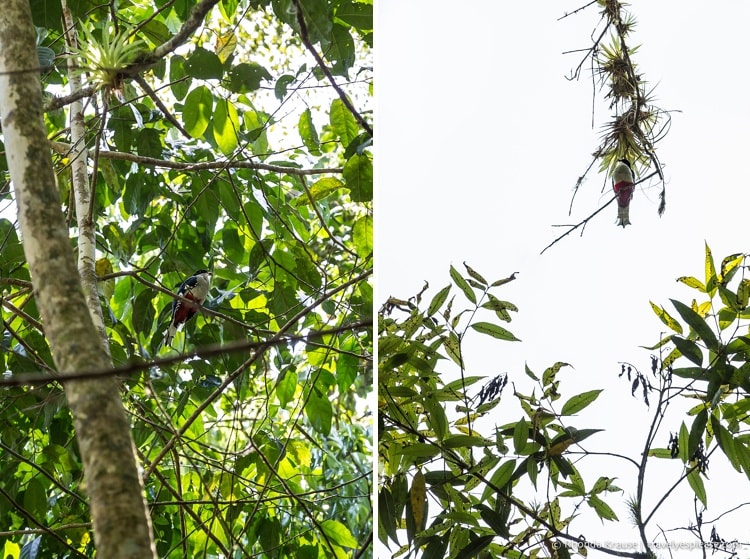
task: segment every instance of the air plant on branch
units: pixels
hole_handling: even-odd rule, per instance
[[[600,7],[602,29],[592,34],[593,45],[586,49],[583,58],[571,73],[570,79],[579,79],[586,60],[590,62],[595,81],[604,93],[604,98],[610,100],[609,108],[613,113],[609,121],[602,126],[601,142],[594,152],[587,168],[578,178],[574,187],[569,210],[570,214],[578,190],[582,185],[591,169],[598,163],[600,171],[613,181],[617,166],[625,162],[631,171],[626,192],[619,191],[617,183],[613,183],[614,194],[611,200],[575,225],[559,225],[567,229],[541,251],[544,252],[573,231],[580,230],[582,234],[586,224],[602,211],[605,207],[617,200],[619,225],[628,225],[630,220],[620,213],[629,203],[634,187],[656,176],[662,183],[658,213],[662,215],[666,206],[666,193],[662,167],[656,154],[656,145],[669,132],[670,112],[653,105],[652,90],[647,90],[645,81],[637,71],[632,58],[639,47],[629,47],[627,40],[635,27],[635,18],[624,10],[625,4],[617,0],[597,0],[563,17],[575,15],[591,5]],[[577,49],[568,52],[581,52]]]
[[[105,25],[101,32],[101,40],[97,39],[85,26],[81,27],[83,35],[78,47],[72,49],[70,56],[75,57],[78,70],[81,74],[86,74],[90,83],[98,89],[111,92],[120,97],[122,92],[123,82],[123,71],[137,58],[144,46],[143,41],[133,39],[133,34],[128,30],[122,30],[116,33],[110,30],[109,26]]]

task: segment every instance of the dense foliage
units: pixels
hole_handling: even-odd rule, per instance
[[[105,4],[82,0],[68,1],[79,44],[65,43],[64,3],[32,0],[46,104],[46,119],[60,191],[74,244],[77,238],[69,106],[82,99],[92,198],[89,211],[95,225],[100,293],[112,358],[123,380],[122,394],[130,414],[160,557],[268,557],[371,556],[371,427],[366,399],[372,388],[372,168],[370,115],[371,87],[372,3],[368,1],[256,0],[124,2]],[[5,373],[0,394],[0,551],[4,557],[90,557],[94,553],[85,485],[72,424],[44,334],[12,209],[13,196],[4,155],[0,158],[2,214],[0,221],[0,283],[2,307],[0,366]],[[206,307],[167,348],[162,344],[173,293],[182,280],[201,267],[214,272]],[[70,92],[68,84],[77,75],[82,87]]]
[[[642,400],[649,424],[641,449],[631,455],[603,433],[606,421],[588,412],[604,390],[596,388],[570,395],[562,372],[570,369],[558,361],[538,375],[529,368],[491,378],[467,374],[466,339],[479,334],[505,341],[518,341],[504,325],[518,308],[499,297],[503,286],[515,276],[489,282],[468,266],[463,274],[451,266],[451,283],[424,301],[427,287],[409,300],[389,299],[379,313],[379,441],[379,538],[384,545],[397,547],[396,556],[413,553],[422,558],[467,557],[569,557],[577,553],[585,556],[590,547],[624,557],[652,557],[672,528],[688,535],[694,548],[735,555],[739,540],[723,537],[748,500],[747,486],[737,487],[733,497],[741,504],[720,513],[712,509],[714,521],[703,523],[712,487],[708,474],[709,457],[725,456],[728,466],[750,478],[749,398],[750,384],[750,284],[745,253],[730,255],[716,268],[711,252],[706,246],[705,279],[685,276],[678,280],[701,294],[690,303],[671,300],[679,319],[660,305],[651,304],[657,316],[672,331],[652,347],[651,373],[625,363],[620,378],[629,380],[623,391]],[[656,515],[676,499],[679,487],[691,492],[695,505],[691,523],[684,525],[686,511],[668,517],[676,526],[657,525]],[[599,523],[618,521],[624,536],[638,539],[627,549],[602,546],[597,540]],[[628,465],[636,474],[626,479],[612,478],[612,457]],[[625,501],[630,519],[619,518],[612,504]],[[667,480],[658,478],[654,469],[667,464]]]

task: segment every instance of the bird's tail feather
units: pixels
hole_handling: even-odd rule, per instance
[[[177,327],[173,324],[170,324],[168,328],[165,333],[164,340],[164,344],[171,347],[171,343],[177,331]]]
[[[624,227],[631,224],[629,217],[629,206],[619,206],[618,209],[618,221],[617,225]]]

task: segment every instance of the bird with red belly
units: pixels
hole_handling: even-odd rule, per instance
[[[165,345],[170,345],[177,331],[189,320],[195,315],[207,296],[210,288],[210,281],[211,273],[206,270],[202,269],[196,271],[193,275],[186,279],[180,286],[177,294],[191,302],[187,302],[180,299],[175,299],[172,304],[171,320],[165,335]]]
[[[612,173],[613,187],[615,193],[617,197],[618,209],[618,221],[617,225],[625,226],[631,224],[629,217],[629,205],[633,195],[634,189],[634,177],[631,165],[628,159],[624,158],[618,161]]]

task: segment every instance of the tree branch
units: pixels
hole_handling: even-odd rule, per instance
[[[558,237],[543,249],[540,253],[541,254],[565,237],[580,227],[585,225],[594,217],[618,198],[615,194],[608,202],[577,224],[570,226],[570,229]],[[655,171],[644,178],[634,183],[634,186],[639,184],[660,173],[659,171]],[[581,232],[582,235],[583,230]]]
[[[298,175],[341,174],[344,170],[340,168],[302,169],[277,165],[273,165],[249,161],[209,161],[197,163],[190,163],[165,160],[137,155],[125,152],[102,150],[99,154],[99,158],[106,159],[129,161],[140,165],[179,170],[187,172],[204,170],[225,169],[247,169],[262,170],[284,174]],[[70,144],[52,141],[48,142],[54,152],[67,155],[72,148]]]
[[[309,38],[307,27],[299,0],[293,0],[296,11],[297,19],[300,29],[300,35],[304,45],[315,59],[318,65],[331,84],[334,89],[338,94],[344,104],[364,130],[368,133],[370,137],[373,137],[373,131],[371,127],[358,111],[354,107],[348,97],[336,82],[330,70],[326,65],[325,62],[315,49]]]
[[[364,329],[372,326],[372,319],[367,319],[362,321],[348,324],[335,328],[315,332],[305,335],[299,335],[279,336],[267,341],[246,341],[227,344],[220,344],[200,347],[192,351],[167,357],[154,359],[150,361],[134,362],[112,368],[102,369],[86,370],[79,372],[52,376],[48,374],[34,373],[13,376],[0,379],[0,387],[45,385],[55,382],[64,382],[75,380],[113,376],[122,376],[157,367],[163,367],[186,361],[196,357],[207,357],[229,353],[242,352],[252,349],[263,349],[291,342],[308,341],[326,336],[339,334],[339,333]]]

